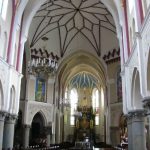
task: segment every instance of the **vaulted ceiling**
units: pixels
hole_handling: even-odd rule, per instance
[[[113,17],[112,16],[103,3],[99,0],[49,0],[42,5],[35,15],[31,24],[29,35],[30,48],[40,48],[44,47],[50,51],[52,51],[59,56],[63,57],[66,52],[69,52],[74,50],[83,49],[94,52],[99,56],[104,55],[108,51],[114,48],[118,48],[118,41],[116,35],[116,29],[114,23]]]
[[[70,87],[73,88],[81,89],[82,88],[88,88],[93,89],[95,86],[96,88],[96,86],[98,82],[99,81],[95,79],[97,78],[95,78],[89,73],[84,71],[82,72],[81,72],[74,76],[71,80],[69,84]]]

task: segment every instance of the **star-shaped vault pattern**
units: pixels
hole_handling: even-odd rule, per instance
[[[116,35],[116,31],[114,23],[113,18],[110,13],[105,6],[100,0],[49,0],[44,4],[43,4],[36,14],[34,18],[35,19],[40,19],[40,21],[32,38],[31,44],[30,46],[32,47],[41,39],[46,36],[51,32],[55,30],[58,30],[59,35],[60,51],[61,56],[63,56],[66,51],[71,43],[74,39],[79,33],[90,43],[98,55],[100,56],[101,52],[101,30],[102,28],[108,30]]]

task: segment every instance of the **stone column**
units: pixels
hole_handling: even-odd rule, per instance
[[[59,144],[60,142],[60,120],[59,115],[56,115],[56,119],[55,128],[56,133],[55,131],[56,136],[55,140],[56,138],[56,143]]]
[[[54,133],[53,135],[52,133],[51,138],[52,139],[51,143],[54,144],[56,143],[55,140],[56,142],[55,138],[56,138]]]
[[[25,125],[23,126],[24,130],[24,133],[23,131],[24,135],[22,136],[24,136],[23,145],[24,148],[27,148],[29,145],[30,131],[31,126],[29,125]]]
[[[145,126],[144,122],[145,112],[144,110],[134,110],[129,112],[127,117],[128,125],[128,150],[146,150],[146,146],[145,133]]]
[[[150,97],[146,97],[146,99],[145,97],[143,101],[144,105],[144,106],[147,111],[147,115],[149,122],[148,120],[149,125],[148,123],[148,129],[149,129],[147,133],[147,149],[149,150],[150,148]]]
[[[0,112],[0,149],[2,149],[3,139],[3,135],[4,125],[4,121],[6,113],[2,112]]]
[[[13,148],[14,136],[14,127],[17,116],[9,114],[7,117],[6,115],[4,127],[3,142],[3,148],[6,149],[10,148],[11,150]]]
[[[48,127],[45,127],[47,139],[47,146],[50,146],[50,142],[51,136],[52,130],[51,132],[52,128],[51,126],[46,126]]]

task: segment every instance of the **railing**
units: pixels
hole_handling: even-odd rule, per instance
[[[51,144],[50,146],[46,147],[42,147],[38,145],[30,146],[26,148],[24,148],[20,146],[15,146],[14,148],[10,148],[4,149],[4,148],[1,150],[59,150],[57,149],[61,150],[59,149],[65,149],[66,148],[67,149],[74,146],[74,144],[69,142],[63,142],[65,143],[55,144]]]

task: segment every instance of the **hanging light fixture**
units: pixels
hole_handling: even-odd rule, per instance
[[[51,51],[51,53],[48,53],[46,49],[41,49],[37,50],[35,49],[31,49],[31,59],[28,63],[28,73],[30,74],[37,75],[42,74],[51,75],[55,75],[56,72],[58,68],[58,63],[59,57],[56,55],[55,57],[54,55]]]

